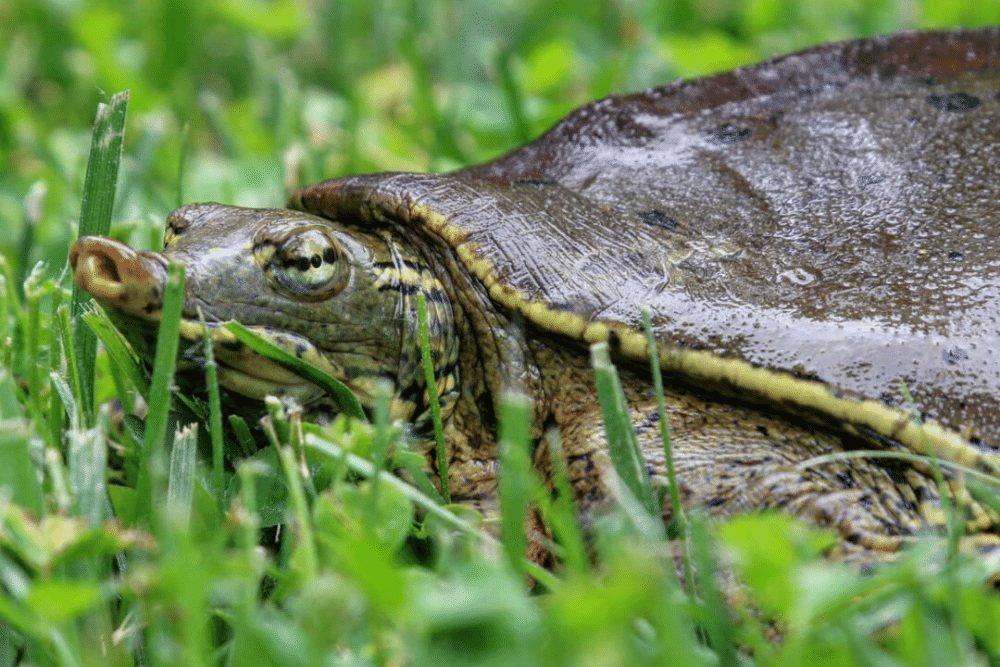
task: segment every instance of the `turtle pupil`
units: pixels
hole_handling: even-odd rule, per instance
[[[323,262],[322,258],[318,255],[313,255],[310,260],[311,265],[315,268],[319,268]]]

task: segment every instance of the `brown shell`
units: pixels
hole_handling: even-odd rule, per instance
[[[478,272],[523,301],[544,304],[550,312],[528,318],[547,330],[571,333],[570,320],[638,329],[640,306],[650,306],[658,339],[681,349],[699,349],[807,378],[890,404],[900,403],[900,381],[907,384],[926,413],[972,440],[1000,447],[1000,28],[916,34],[827,45],[730,73],[598,101],[577,110],[536,141],[490,163],[447,175],[385,174],[332,180],[306,188],[293,198],[293,205],[342,219],[386,216],[405,223],[437,221],[427,227],[457,249],[470,267],[482,261],[491,269]]]

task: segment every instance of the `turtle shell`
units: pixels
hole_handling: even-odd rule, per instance
[[[446,242],[498,303],[544,330],[589,342],[607,340],[622,358],[646,355],[639,310],[648,306],[665,368],[694,383],[716,385],[752,400],[839,423],[852,431],[892,438],[920,451],[949,449],[968,461],[969,443],[991,451],[1000,441],[1000,28],[965,31],[916,33],[827,45],[732,72],[593,102],[573,112],[541,138],[490,163],[445,175],[381,174],[337,179],[306,187],[292,197],[291,206],[343,220],[388,220],[420,228]],[[916,429],[900,403],[903,382],[930,421]]]

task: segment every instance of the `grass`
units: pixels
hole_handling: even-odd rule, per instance
[[[981,2],[634,2],[555,13],[544,3],[340,3],[270,2],[266,12],[245,3],[153,0],[139,10],[103,0],[56,4],[14,0],[0,6],[0,117],[0,345],[0,664],[663,664],[955,664],[1000,662],[1000,597],[983,585],[984,565],[921,543],[896,564],[867,575],[820,558],[832,537],[779,515],[752,515],[714,524],[690,509],[668,536],[651,511],[659,499],[635,461],[610,366],[601,363],[616,460],[625,472],[620,509],[582,533],[567,490],[566,461],[556,432],[542,438],[554,471],[554,496],[540,482],[518,425],[526,405],[515,396],[503,405],[501,499],[495,539],[469,509],[445,505],[382,402],[369,423],[339,419],[324,429],[304,422],[300,413],[272,404],[259,431],[204,397],[179,394],[172,384],[175,334],[162,335],[152,377],[147,377],[120,336],[69,292],[64,268],[77,217],[81,233],[96,229],[140,247],[158,247],[165,214],[182,200],[215,200],[244,205],[279,205],[287,186],[345,173],[390,169],[444,169],[491,157],[538,133],[579,103],[605,94],[726,68],[817,42],[909,27],[1000,22],[1000,4]],[[131,90],[117,192],[111,162],[118,151],[101,122],[92,127],[94,107],[103,100],[109,121],[125,122],[123,99],[103,91]],[[742,603],[731,608],[712,572],[725,560],[746,581]],[[557,561],[546,571],[522,558],[528,538],[546,540]],[[693,562],[686,587],[678,582],[675,554]],[[90,145],[104,146],[109,159],[87,159]],[[210,364],[205,373],[210,398],[218,386]],[[388,473],[406,468],[412,484]],[[988,479],[981,492],[997,503]],[[535,520],[545,534],[523,530]]]

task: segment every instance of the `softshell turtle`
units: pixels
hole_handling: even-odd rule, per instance
[[[245,209],[212,203],[187,205],[169,215],[163,252],[139,252],[105,238],[80,238],[69,257],[78,285],[127,318],[126,335],[143,337],[137,322],[157,320],[167,260],[187,265],[184,338],[200,341],[199,308],[210,323],[238,320],[346,382],[367,405],[379,379],[394,382],[393,414],[411,420],[428,450],[428,401],[417,343],[416,294],[426,297],[454,498],[487,505],[496,488],[495,406],[502,389],[513,386],[533,398],[533,435],[559,428],[578,502],[588,516],[615,492],[585,345],[606,341],[619,364],[636,431],[653,480],[664,485],[664,463],[639,308],[648,305],[668,385],[667,398],[681,497],[719,516],[761,507],[780,508],[840,531],[845,549],[893,550],[932,521],[935,493],[923,470],[881,460],[846,458],[805,468],[795,464],[819,455],[875,445],[932,454],[991,473],[1000,470],[1000,130],[1000,29],[905,34],[822,46],[748,68],[591,103],[575,111],[536,141],[487,164],[443,175],[392,173],[339,178],[294,192],[287,209]],[[293,395],[316,411],[325,403],[317,388],[214,330],[223,386],[242,396]],[[919,427],[899,398],[901,381],[911,389],[926,421]],[[973,508],[968,521],[978,531],[993,525],[989,513]]]

